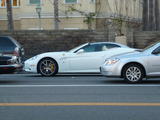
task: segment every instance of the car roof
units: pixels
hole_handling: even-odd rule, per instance
[[[113,42],[91,42],[88,44],[93,44],[91,45],[96,44],[115,44],[120,46],[129,47],[127,46],[119,43]]]
[[[118,44],[120,43],[112,42],[90,42],[90,44],[100,44],[109,43],[114,44]]]

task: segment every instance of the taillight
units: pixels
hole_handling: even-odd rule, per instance
[[[19,51],[18,53],[18,48],[15,48],[15,50],[11,52],[3,52],[3,55],[9,55],[16,56],[20,56]]]
[[[16,51],[12,51],[14,52],[3,52],[3,55],[10,55],[15,56],[19,56],[19,53]]]

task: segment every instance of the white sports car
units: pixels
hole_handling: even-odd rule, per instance
[[[127,46],[121,44],[110,42],[97,42],[93,43],[87,43],[73,49],[69,51],[63,52],[49,52],[37,55],[25,61],[24,70],[28,72],[34,72],[39,73],[44,76],[52,76],[58,73],[100,73],[99,68],[104,62],[106,58],[108,58],[114,55],[130,52],[134,51],[135,49],[127,47]]]

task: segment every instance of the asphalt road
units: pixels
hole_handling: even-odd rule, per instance
[[[106,78],[99,75],[66,75],[62,74],[55,77],[41,77],[40,75],[32,74],[16,74],[12,75],[10,74],[4,75],[0,74],[0,120],[159,120],[160,118],[160,79],[155,79],[144,81],[143,84],[139,84],[131,85],[126,83],[120,79],[114,78]]]

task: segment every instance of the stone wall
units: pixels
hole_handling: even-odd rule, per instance
[[[154,42],[160,41],[160,31],[143,31],[141,32],[134,32],[133,36],[134,38],[133,39],[134,43],[133,41],[133,46],[137,48],[141,48],[141,49],[146,47],[151,44],[156,43]]]
[[[11,36],[21,43],[25,49],[25,54],[27,58],[34,56],[34,55],[46,52],[53,51],[63,51],[68,50],[74,47],[87,42],[107,41],[110,41],[106,38],[108,38],[107,31],[91,31],[87,30],[67,31],[61,30],[63,31],[16,31],[11,33],[6,31],[0,31],[0,35],[4,35]]]
[[[0,35],[11,36],[21,43],[25,49],[25,54],[26,58],[28,58],[41,53],[53,51],[63,51],[68,50],[77,46],[84,43],[89,42],[111,41],[114,42],[115,40],[114,32],[108,31],[109,30],[104,31],[86,30],[63,30],[59,31],[16,31],[11,33],[11,32],[4,31],[0,31]],[[127,45],[131,47],[139,48],[143,48],[159,40],[160,38],[160,32],[135,32],[130,31],[130,32],[127,33]],[[108,34],[109,32],[109,36]]]

